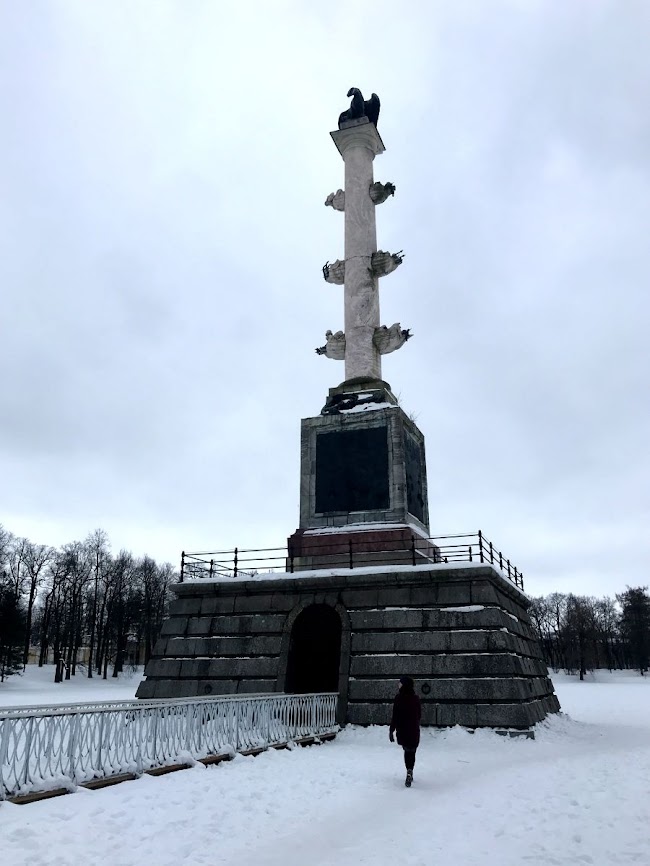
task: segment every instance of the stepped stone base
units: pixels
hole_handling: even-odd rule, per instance
[[[406,673],[414,678],[423,709],[423,725],[489,727],[525,730],[560,708],[527,612],[528,598],[489,564],[439,564],[422,566],[388,566],[365,573],[352,569],[251,580],[200,580],[176,585],[172,607],[136,695],[140,698],[169,698],[285,691],[293,624],[301,612],[313,605],[326,605],[337,612],[342,623],[338,682],[340,723],[388,724],[398,678]]]
[[[442,562],[439,548],[410,525],[385,525],[380,529],[374,529],[371,523],[362,528],[347,527],[346,531],[308,530],[299,529],[288,538],[287,546],[291,557],[287,562],[287,569],[292,571],[327,569],[338,567],[344,568],[383,565],[410,565]]]

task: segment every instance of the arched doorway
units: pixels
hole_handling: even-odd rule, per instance
[[[291,632],[286,672],[285,689],[286,693],[338,692],[342,626],[340,616],[334,608],[325,604],[313,604],[302,610],[295,620]]]

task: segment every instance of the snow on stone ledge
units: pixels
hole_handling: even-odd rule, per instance
[[[421,527],[410,523],[365,522],[361,523],[352,523],[341,526],[330,526],[308,529],[304,531],[303,535],[325,535],[356,532],[367,532],[380,530],[409,529],[419,534],[422,538],[430,541],[435,545],[436,538],[431,538]],[[443,540],[444,536],[439,539]]]
[[[287,572],[270,572],[251,574],[241,574],[236,577],[228,576],[220,576],[193,578],[186,578],[182,584],[195,583],[201,584],[214,583],[231,584],[285,580],[289,581],[298,579],[331,577],[343,575],[363,575],[389,573],[394,574],[423,573],[435,571],[446,571],[462,569],[477,569],[490,567],[503,579],[507,586],[519,593],[524,599],[529,597],[508,576],[495,565],[485,562],[474,562],[456,561],[451,563],[429,563],[421,565],[392,565],[387,563],[375,566],[356,567],[352,569],[342,566],[329,569],[312,569],[303,571]],[[463,611],[469,609],[464,606]]]
[[[384,409],[396,409],[400,407],[388,402],[382,402],[380,403],[370,403],[358,404],[355,406],[348,409],[340,409],[339,414],[347,414]],[[364,394],[360,393],[359,398],[370,396],[370,394]]]
[[[485,609],[485,605],[464,605],[466,606],[446,607],[439,608],[437,609],[443,611],[458,612],[474,612],[481,611]]]

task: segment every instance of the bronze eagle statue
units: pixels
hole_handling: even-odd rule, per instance
[[[357,119],[365,116],[372,123],[377,127],[380,109],[380,100],[376,93],[372,93],[370,99],[364,101],[363,95],[360,89],[352,87],[348,92],[347,96],[352,98],[350,108],[340,114],[338,121],[338,126],[340,130],[343,125],[349,121]]]

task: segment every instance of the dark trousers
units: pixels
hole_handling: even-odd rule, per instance
[[[407,746],[403,746],[404,754],[404,761],[407,771],[412,771],[414,767],[416,754],[417,746]]]

